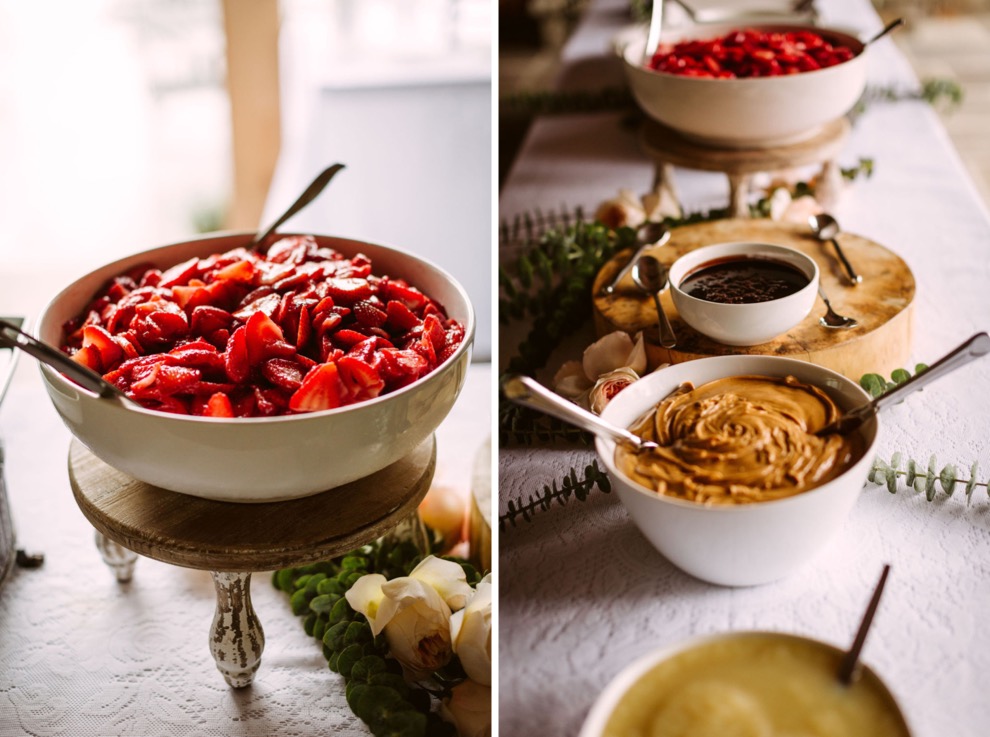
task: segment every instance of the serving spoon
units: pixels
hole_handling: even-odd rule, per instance
[[[318,196],[331,180],[345,165],[339,163],[331,166],[322,171],[280,217],[275,220],[269,227],[255,235],[247,247],[253,249],[261,246],[276,230],[281,225],[311,202]]]
[[[857,429],[866,421],[876,415],[879,409],[902,401],[906,396],[951,372],[963,365],[990,352],[990,335],[982,332],[973,336],[920,373],[916,374],[908,380],[869,402],[850,410],[815,433],[818,437],[835,433],[847,434]]]
[[[854,286],[862,282],[862,276],[857,273],[845,255],[837,239],[840,229],[839,225],[835,218],[825,213],[809,216],[808,223],[817,238],[824,242],[831,242],[839,259],[843,266],[849,279]]]
[[[863,43],[864,47],[874,43],[896,28],[904,24],[904,18],[897,18],[888,24],[880,31],[868,40]]]
[[[655,258],[649,255],[643,255],[638,259],[633,267],[632,273],[635,284],[645,293],[652,296],[658,316],[659,328],[659,341],[661,346],[668,349],[676,347],[677,341],[671,325],[666,315],[659,298],[660,293],[666,288],[668,281],[668,269]]]
[[[649,221],[638,227],[636,233],[636,242],[637,250],[630,259],[616,275],[611,282],[602,289],[603,295],[610,295],[614,293],[618,285],[632,270],[639,258],[643,255],[645,250],[649,248],[662,246],[668,241],[671,235],[669,230],[662,223]]]
[[[881,576],[875,588],[870,601],[862,619],[851,647],[844,655],[841,661],[836,675],[840,683],[847,686],[851,684],[858,664],[859,656],[865,643],[866,637],[875,615],[890,569],[890,564],[885,564],[882,571]]]
[[[637,452],[658,448],[658,444],[643,439],[626,429],[617,427],[549,390],[530,377],[514,374],[505,376],[501,383],[502,391],[507,398],[520,405],[543,412],[596,435],[615,442]]]
[[[6,320],[0,319],[0,347],[18,348],[70,378],[84,388],[106,398],[123,400],[135,404],[119,389],[94,371],[83,365],[74,361],[60,350],[31,336]]]

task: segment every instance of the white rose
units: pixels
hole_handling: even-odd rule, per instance
[[[490,577],[486,576],[477,586],[474,595],[464,609],[453,614],[450,621],[452,646],[469,678],[481,685],[491,686],[491,641],[492,589]]]
[[[582,363],[585,374],[594,383],[602,375],[620,368],[630,368],[638,374],[645,372],[647,363],[644,340],[641,332],[637,334],[635,344],[629,335],[621,330],[606,335],[588,347],[583,354]]]
[[[452,688],[452,695],[441,703],[440,714],[443,719],[454,724],[460,737],[491,737],[491,688],[477,683],[469,679]]]

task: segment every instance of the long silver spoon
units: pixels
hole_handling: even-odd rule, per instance
[[[602,294],[609,295],[614,293],[619,283],[631,272],[634,265],[646,249],[664,245],[669,239],[671,235],[669,230],[659,222],[646,222],[637,228],[636,235],[637,250],[630,259],[616,275],[610,283],[602,289]]]
[[[84,388],[97,394],[102,397],[122,400],[132,402],[122,391],[91,369],[74,361],[60,350],[31,336],[5,320],[0,319],[0,347],[19,348],[40,361],[61,372]]]
[[[338,163],[327,168],[320,173],[289,208],[267,228],[256,235],[248,245],[248,248],[255,248],[261,245],[275,232],[277,228],[315,199],[322,191],[336,174],[346,166]]]
[[[609,439],[637,451],[656,449],[658,444],[643,439],[629,431],[606,422],[599,417],[547,389],[530,377],[522,375],[507,375],[501,382],[502,391],[507,398],[516,403],[545,413],[601,437]]]
[[[837,239],[840,230],[838,222],[830,215],[823,213],[810,216],[808,222],[813,232],[819,240],[831,242],[839,259],[843,266],[849,279],[854,286],[862,282],[862,276],[857,273],[846,257]]]
[[[666,288],[668,281],[668,269],[655,258],[649,255],[642,255],[635,263],[632,273],[634,282],[643,292],[652,296],[658,316],[659,328],[659,341],[661,346],[668,349],[676,347],[677,342],[675,334],[662,306],[659,295]]]
[[[858,323],[857,319],[841,315],[834,310],[827,296],[819,284],[818,289],[818,293],[827,308],[826,314],[820,318],[820,324],[824,327],[834,329],[844,329],[856,327]]]
[[[990,353],[990,337],[984,331],[973,336],[923,371],[916,374],[908,380],[870,402],[850,410],[815,433],[816,435],[823,436],[835,433],[846,434],[855,430],[872,417],[882,408],[902,401],[905,397],[975,359]]]
[[[648,35],[641,62],[645,65],[652,59],[659,45],[663,24],[663,8],[664,4],[663,0],[655,0],[652,5],[651,17]]]

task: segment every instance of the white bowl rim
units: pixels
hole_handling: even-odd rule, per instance
[[[476,328],[476,317],[473,304],[463,286],[447,271],[430,260],[410,253],[394,246],[340,236],[312,233],[278,232],[277,237],[311,236],[358,245],[368,245],[414,259],[432,268],[452,286],[467,307],[467,321],[464,338],[452,354],[430,372],[411,383],[387,394],[341,407],[319,411],[259,417],[240,417],[232,418],[177,414],[146,408],[135,402],[118,402],[119,406],[138,413],[185,422],[213,424],[276,424],[284,422],[296,422],[366,409],[417,389],[443,372],[446,367],[458,361],[464,353],[471,349]],[[38,318],[29,329],[31,335],[41,340],[40,328],[44,318],[55,303],[77,283],[100,271],[111,271],[116,265],[132,262],[142,256],[188,244],[239,237],[245,237],[244,247],[256,235],[256,231],[216,231],[165,245],[148,248],[123,257],[90,270],[59,291],[42,309]],[[40,369],[50,380],[96,399],[109,401],[71,381],[49,365],[39,362]],[[230,245],[231,250],[240,246]]]
[[[843,67],[861,58],[868,47],[862,40],[840,29],[831,27],[795,24],[767,23],[744,24],[719,22],[708,24],[694,24],[679,31],[671,31],[665,38],[673,37],[677,40],[699,40],[709,38],[714,39],[730,31],[747,29],[775,31],[809,31],[822,36],[825,40],[836,39],[853,51],[853,56],[849,59],[831,66],[790,75],[722,78],[710,77],[696,77],[671,73],[653,69],[642,63],[643,50],[646,43],[646,30],[641,31],[640,37],[628,40],[622,49],[621,54],[623,61],[631,67],[667,79],[679,79],[702,83],[744,84],[765,83],[769,80],[797,78],[812,78],[823,73]],[[637,51],[634,59],[629,59],[632,51]],[[706,31],[700,35],[695,34],[703,27]]]
[[[803,252],[788,246],[752,241],[736,241],[705,245],[687,252],[676,259],[669,268],[671,290],[688,303],[707,306],[716,305],[731,309],[741,309],[752,308],[758,305],[771,305],[800,295],[807,290],[816,291],[820,278],[820,270],[815,260]],[[771,253],[783,253],[805,264],[810,269],[802,269],[810,282],[795,292],[786,296],[764,301],[738,304],[716,302],[695,297],[681,289],[681,283],[691,274],[689,269],[681,279],[675,279],[673,272],[678,263],[683,264],[687,260],[699,257],[699,267],[706,259],[700,258],[701,254],[711,251],[724,249],[729,251],[723,255],[727,257],[738,255],[770,261],[776,260],[771,256],[763,259],[761,254],[749,254],[745,248],[757,247]],[[808,270],[812,272],[809,277]]]
[[[868,459],[878,437],[878,417],[874,416],[863,425],[867,442],[863,456],[837,477],[810,489],[787,497],[745,504],[708,505],[659,494],[631,479],[619,470],[615,462],[616,442],[596,436],[595,443],[596,451],[610,473],[619,477],[634,491],[661,504],[667,504],[685,509],[702,510],[715,514],[759,514],[761,509],[799,504],[805,499],[829,492],[831,486],[845,474]],[[779,356],[753,355],[728,355],[707,357],[661,368],[635,382],[648,381],[651,377],[658,376],[674,367],[688,365],[697,361],[712,362],[728,362],[761,363],[768,361],[805,368],[810,366],[857,389],[862,395],[865,403],[871,399],[868,393],[856,382],[830,369],[801,360]],[[731,374],[727,374],[724,378],[735,375],[767,375],[757,371],[747,373],[741,369]],[[607,420],[608,407],[623,395],[621,391],[606,407],[601,417]]]
[[[625,693],[650,670],[671,658],[700,646],[734,638],[771,637],[808,643],[839,653],[845,652],[845,647],[812,637],[794,633],[768,630],[739,630],[697,634],[659,647],[639,657],[619,671],[608,683],[595,700],[584,721],[578,737],[599,737],[612,713]],[[903,710],[886,683],[875,670],[865,663],[860,663],[860,667],[872,675],[896,709],[904,726],[910,731]]]

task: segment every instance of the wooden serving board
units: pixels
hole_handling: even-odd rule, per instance
[[[791,247],[815,258],[820,270],[822,287],[836,312],[856,318],[860,325],[850,329],[828,329],[818,323],[826,308],[819,298],[809,314],[798,326],[768,343],[751,347],[730,347],[710,339],[691,329],[679,316],[668,289],[661,295],[661,302],[679,341],[675,349],[664,349],[658,344],[656,311],[652,299],[638,292],[628,275],[611,297],[601,296],[601,290],[632,256],[632,249],[619,253],[598,272],[592,291],[596,332],[600,336],[620,329],[633,335],[643,329],[650,368],[666,363],[677,363],[702,357],[736,354],[777,355],[807,361],[836,371],[855,380],[868,372],[887,373],[906,365],[910,355],[915,278],[906,262],[886,247],[855,234],[843,233],[838,236],[844,252],[863,278],[861,285],[851,287],[830,244],[817,241],[808,226],[765,220],[727,219],[676,228],[666,245],[652,249],[652,254],[668,267],[680,256],[698,247],[719,243],[750,241]]]

